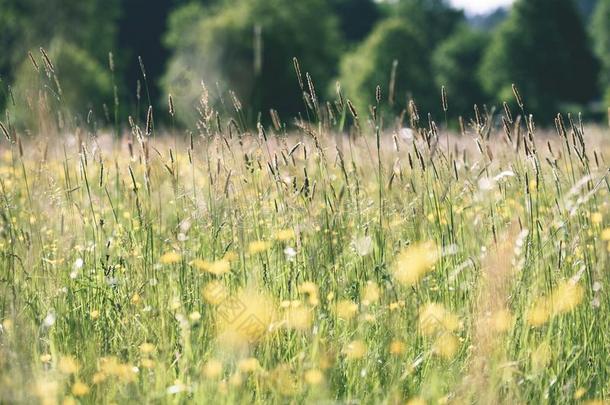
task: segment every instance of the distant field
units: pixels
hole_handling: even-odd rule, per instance
[[[443,131],[434,127],[377,133],[362,118],[350,135],[331,135],[325,125],[301,123],[299,130],[287,135],[271,128],[252,133],[235,128],[192,140],[168,135],[146,136],[139,130],[119,142],[106,135],[2,141],[0,171],[0,403],[362,403],[481,403],[602,403],[610,394],[610,223],[609,142],[607,128],[585,128],[565,122],[558,133],[529,133],[524,124],[505,123],[509,133],[486,133],[482,124],[447,140]]]

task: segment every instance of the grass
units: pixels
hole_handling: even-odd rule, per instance
[[[559,135],[535,131],[523,123],[505,121],[511,138],[488,130],[488,117],[478,117],[465,135],[447,138],[435,125],[410,131],[383,128],[381,113],[369,120],[361,114],[356,132],[339,136],[325,123],[301,123],[293,133],[259,127],[258,134],[244,132],[240,115],[229,130],[216,131],[214,114],[206,114],[200,127],[212,135],[185,141],[167,136],[148,137],[137,127],[121,142],[105,136],[4,141],[0,163],[0,403],[405,403],[602,403],[610,395],[610,312],[608,259],[610,234],[607,131],[559,126]]]

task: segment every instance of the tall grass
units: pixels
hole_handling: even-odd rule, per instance
[[[295,66],[313,122],[300,120],[291,132],[274,111],[272,127],[249,132],[238,98],[232,117],[217,113],[202,96],[198,129],[202,135],[176,141],[160,135],[149,106],[144,131],[131,119],[131,133],[122,140],[78,133],[61,138],[14,139],[10,125],[1,125],[6,138],[0,159],[0,401],[31,403],[252,403],[568,403],[606,399],[610,388],[610,311],[608,262],[610,233],[608,166],[604,158],[609,144],[598,128],[589,136],[575,119],[557,116],[557,135],[536,130],[516,89],[521,113],[516,120],[505,106],[502,135],[496,132],[492,115],[480,110],[461,136],[449,136],[431,120],[423,128],[415,103],[409,103],[411,129],[382,121],[380,88],[370,117],[342,97],[324,110],[307,73],[305,87],[296,58]],[[349,109],[356,130],[341,134]],[[442,107],[450,113],[450,101],[442,90]],[[171,96],[168,100],[171,117],[176,113]]]

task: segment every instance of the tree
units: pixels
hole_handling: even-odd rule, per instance
[[[297,57],[304,74],[308,71],[319,89],[324,89],[334,74],[340,46],[340,38],[337,21],[324,0],[313,0],[305,2],[289,0],[239,0],[229,5],[221,5],[207,10],[196,4],[190,4],[172,14],[166,39],[172,54],[163,83],[165,91],[173,94],[179,119],[191,126],[197,113],[195,108],[201,94],[201,81],[206,83],[211,101],[220,106],[228,90],[234,90],[242,105],[250,108],[251,119],[259,112],[266,113],[271,108],[277,109],[281,114],[295,114],[303,110],[303,98],[293,66],[293,57]]]
[[[431,50],[435,49],[437,45],[451,35],[454,31],[465,19],[463,11],[452,8],[446,0],[398,0],[396,7],[396,15],[409,21],[417,30],[425,35],[424,39]]]
[[[37,51],[39,47],[49,48],[52,40],[59,39],[77,45],[82,50],[87,50],[89,56],[100,64],[107,64],[108,52],[113,51],[116,44],[116,24],[119,14],[118,0],[0,0],[0,25],[2,29],[0,36],[0,76],[4,82],[9,83],[17,79],[16,74],[18,69],[27,58],[27,51]],[[3,88],[0,92],[0,108],[2,104]]]
[[[16,124],[22,128],[37,132],[42,126],[55,123],[60,127],[66,124],[84,124],[87,116],[94,119],[97,117],[102,124],[107,125],[110,118],[102,104],[111,105],[112,99],[112,82],[107,67],[101,64],[86,51],[58,37],[49,44],[47,55],[52,64],[51,69],[40,52],[31,52],[36,65],[30,60],[25,60],[17,70],[14,93],[16,104],[10,107],[11,114]]]
[[[434,83],[429,71],[428,52],[424,35],[404,19],[394,17],[381,22],[361,45],[343,58],[340,67],[340,82],[347,96],[355,105],[361,114],[365,114],[369,105],[373,103],[376,85],[380,85],[384,94],[389,97],[393,95],[393,102],[384,102],[384,110],[393,109],[395,113],[406,107],[409,98],[413,97],[422,111],[429,111],[435,108],[439,103]],[[392,81],[392,70],[396,71]],[[394,83],[393,91],[390,82]],[[394,69],[394,61],[398,62]]]
[[[601,63],[602,68],[601,71],[600,83],[606,92],[606,101],[610,106],[610,0],[599,0],[593,17],[592,28],[592,32],[594,40],[594,49]]]
[[[169,51],[162,41],[167,29],[168,17],[175,6],[183,2],[179,0],[155,0],[154,5],[148,0],[120,0],[121,6],[120,18],[117,23],[118,35],[118,41],[121,47],[117,60],[124,88],[121,97],[129,101],[131,114],[136,116],[140,113],[145,113],[149,102],[154,105],[161,104],[165,105],[167,96],[160,93],[159,81],[163,74],[169,55]],[[141,107],[138,113],[137,84],[139,80],[140,88]],[[142,59],[146,74],[146,84],[143,78],[139,61],[139,57]],[[197,4],[206,4],[210,1],[198,0]]]
[[[550,122],[561,103],[583,103],[591,100],[596,94],[597,65],[588,42],[588,38],[577,10],[572,0],[517,0],[508,19],[501,25],[484,56],[481,74],[484,87],[489,93],[497,95],[497,101],[512,100],[511,84],[515,83],[523,96],[528,112],[534,113],[540,121]]]
[[[380,17],[380,12],[379,7],[374,0],[331,0],[330,2],[333,12],[338,16],[341,31],[345,40],[351,43],[355,43],[361,41],[369,34]]]
[[[485,49],[488,43],[488,37],[486,33],[464,26],[439,46],[434,53],[433,60],[433,70],[435,74],[437,87],[445,86],[449,96],[449,111],[458,115],[467,116],[472,114],[474,104],[480,104],[487,101],[487,97],[482,87],[478,73],[478,69]]]

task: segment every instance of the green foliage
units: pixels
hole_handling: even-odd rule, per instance
[[[253,114],[275,108],[282,114],[295,114],[303,109],[300,90],[291,59],[296,56],[299,60],[304,73],[308,71],[319,88],[325,88],[334,74],[341,42],[336,19],[324,0],[313,0],[306,2],[297,2],[289,0],[241,0],[228,7],[209,8],[209,14],[195,4],[176,11],[170,20],[167,43],[173,51],[163,83],[166,92],[174,94],[177,107],[177,114],[183,122],[191,124],[196,112],[194,108],[201,93],[200,81],[205,82],[209,89],[212,101],[219,104],[219,96],[226,96],[226,90],[234,90],[243,103],[251,107]]]
[[[607,89],[609,96],[610,96],[610,0],[600,0],[595,10],[592,23],[592,33],[594,41],[594,49],[600,61],[602,66],[600,78],[600,82],[605,89]],[[610,97],[606,98],[610,103]]]
[[[497,97],[497,101],[512,100],[511,84],[516,83],[524,98],[528,112],[536,114],[539,121],[549,122],[557,111],[562,102],[588,102],[596,93],[596,82],[597,66],[589,46],[587,35],[575,6],[572,0],[518,0],[515,4],[508,20],[501,25],[485,55],[482,68],[483,83],[486,90]]]
[[[379,7],[374,0],[331,0],[330,3],[334,13],[336,14],[339,20],[340,28],[344,38],[351,43],[357,42],[363,40],[371,31],[381,16]]]
[[[350,98],[360,113],[365,114],[369,105],[374,101],[376,85],[380,85],[384,94],[390,97],[390,84],[394,60],[397,61],[394,92],[394,102],[391,108],[397,112],[405,108],[409,98],[413,97],[423,111],[428,111],[438,104],[437,92],[430,73],[425,40],[423,34],[405,20],[395,17],[381,22],[364,42],[356,49],[345,56],[341,63],[340,70],[340,82],[348,98]]]
[[[472,115],[473,105],[484,103],[487,97],[481,86],[477,70],[488,42],[488,35],[481,31],[474,30],[464,26],[437,48],[433,57],[433,68],[436,78],[437,87],[445,86],[448,93],[450,115]]]
[[[83,123],[90,110],[97,116],[102,118],[105,114],[102,103],[109,105],[112,101],[112,83],[108,69],[99,63],[87,52],[73,44],[57,38],[52,42],[48,51],[49,57],[53,64],[53,72],[46,69],[42,56],[35,56],[40,71],[36,71],[31,61],[27,59],[22,63],[16,74],[15,91],[16,106],[10,110],[17,124],[34,131],[39,130],[42,123],[47,124],[51,121],[55,121],[60,127],[68,120],[72,123],[74,118]],[[34,55],[40,55],[37,51]]]
[[[117,25],[117,20],[119,16],[119,0],[0,0],[0,71],[0,75],[8,84],[14,80],[17,72],[27,55],[28,50],[37,51],[39,47],[49,48],[52,38],[60,38],[65,41],[77,44],[80,49],[86,50],[90,57],[99,63],[106,63],[108,56],[108,52],[113,51],[116,43]],[[3,104],[2,100],[3,88],[0,92],[0,108]]]
[[[399,0],[396,7],[397,15],[409,21],[416,29],[424,34],[424,38],[428,47],[432,50],[441,42],[451,35],[458,26],[464,19],[463,11],[457,10],[450,6],[447,0]]]

